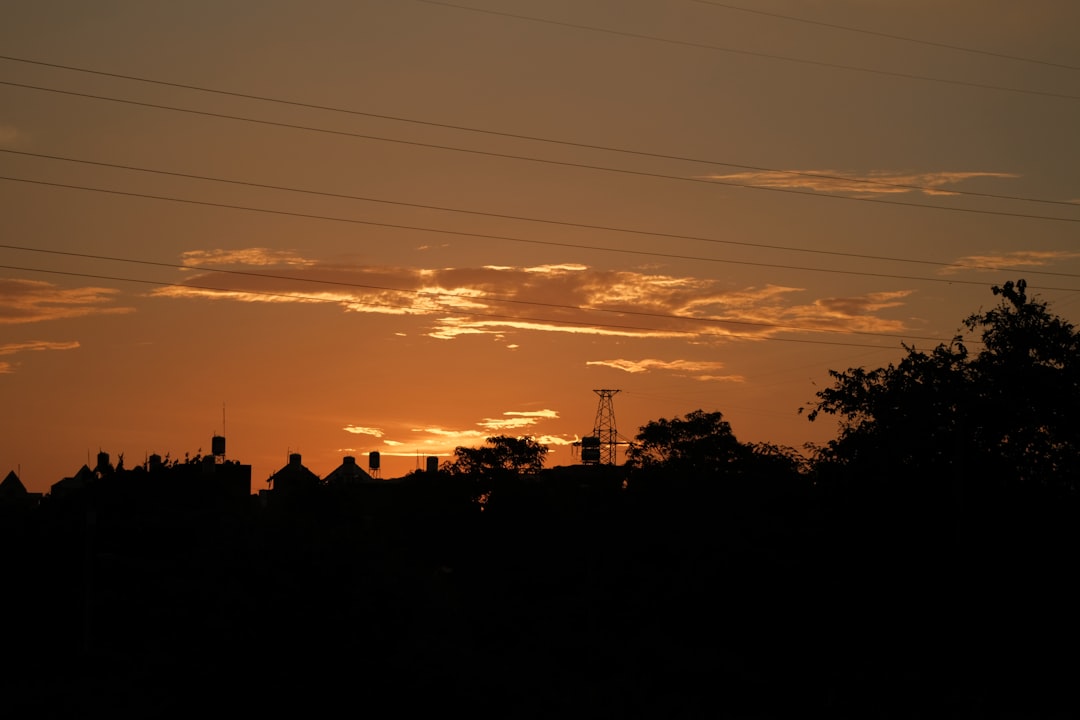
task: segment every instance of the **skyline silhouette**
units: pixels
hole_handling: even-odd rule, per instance
[[[1,29],[0,155],[4,236],[0,243],[0,394],[8,421],[0,438],[0,469],[16,469],[35,492],[78,468],[84,452],[193,453],[212,434],[225,434],[261,481],[298,451],[322,474],[345,456],[380,452],[385,477],[401,477],[429,455],[444,459],[495,434],[543,439],[552,466],[574,463],[573,443],[592,431],[596,388],[617,387],[621,428],[701,408],[721,410],[741,440],[795,447],[832,440],[836,429],[798,414],[837,368],[881,366],[904,357],[903,343],[929,348],[953,338],[966,314],[988,305],[987,286],[1022,277],[1065,318],[1076,313],[1080,259],[1075,247],[1080,181],[1062,159],[1078,155],[1076,8],[1060,3],[1036,11],[995,0],[978,10],[921,0],[899,7],[834,2],[811,8],[784,0],[759,13],[715,3],[620,0],[554,7],[528,0],[477,4],[327,0],[319,12],[280,4],[97,7],[63,0],[14,8]],[[218,426],[222,402],[228,407],[229,429]]]
[[[1080,537],[1080,338],[1071,322],[1080,306],[1080,42],[1080,2],[788,0],[735,4],[705,0],[389,0],[5,3],[0,35],[0,653],[0,716],[147,718],[210,713],[501,717],[1072,717],[1079,633],[1071,578]]]

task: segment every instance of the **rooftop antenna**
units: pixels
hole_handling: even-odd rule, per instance
[[[215,434],[212,437],[212,447],[211,452],[214,458],[214,463],[221,464],[225,462],[226,450],[225,421],[225,405],[223,401],[222,408],[222,434],[219,436]]]

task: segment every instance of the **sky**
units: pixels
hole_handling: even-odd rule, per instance
[[[0,475],[15,469],[29,490],[43,492],[103,450],[133,467],[151,455],[208,453],[212,435],[225,433],[229,458],[251,464],[254,491],[295,452],[321,477],[350,455],[382,454],[382,477],[395,477],[496,434],[529,435],[549,445],[548,466],[577,463],[573,441],[592,433],[602,389],[612,389],[617,431],[629,440],[648,422],[701,409],[722,412],[739,440],[801,447],[836,437],[836,421],[798,414],[829,383],[829,369],[882,366],[955,337],[967,316],[997,303],[989,287],[1020,278],[1066,320],[1080,316],[1080,5],[1070,0],[459,0],[189,0],[183,3],[137,0],[0,1],[0,411]]]

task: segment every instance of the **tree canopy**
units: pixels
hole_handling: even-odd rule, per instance
[[[641,428],[627,452],[627,463],[630,467],[647,470],[663,468],[694,475],[723,473],[743,455],[744,448],[737,440],[729,424],[720,412],[706,412],[702,410],[695,410],[680,418],[652,420]]]
[[[963,323],[969,332],[977,333],[983,349],[971,354],[960,336],[927,352],[904,345],[907,355],[897,364],[871,370],[860,368],[829,372],[835,384],[819,392],[808,417],[813,421],[823,413],[839,417],[840,435],[821,450],[821,462],[868,472],[884,478],[911,478],[916,470],[924,477],[950,473],[976,474],[999,484],[1016,482],[1071,489],[1080,469],[1080,425],[1076,417],[1080,404],[1080,339],[1074,326],[1049,311],[1047,302],[1028,299],[1023,280],[992,289],[1002,299],[995,308],[970,315]]]
[[[482,477],[537,474],[543,467],[549,448],[528,436],[517,438],[505,435],[488,437],[484,446],[474,448],[459,446],[454,450],[454,460],[444,466],[450,473]]]

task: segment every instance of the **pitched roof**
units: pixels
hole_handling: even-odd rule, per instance
[[[318,476],[301,464],[301,457],[298,453],[294,453],[289,456],[289,463],[271,475],[268,482],[272,483],[274,489],[293,489],[297,487],[308,487],[317,486],[320,482]]]
[[[351,456],[345,456],[341,465],[325,477],[325,482],[330,485],[349,484],[359,482],[371,482],[374,480],[371,475],[362,469],[356,461],[355,457]]]
[[[85,463],[74,476],[62,479],[51,486],[51,491],[54,493],[58,491],[63,492],[81,489],[91,484],[96,478],[94,473]]]
[[[0,483],[0,497],[8,497],[25,496],[27,491],[24,485],[14,471],[10,471],[6,477]]]

